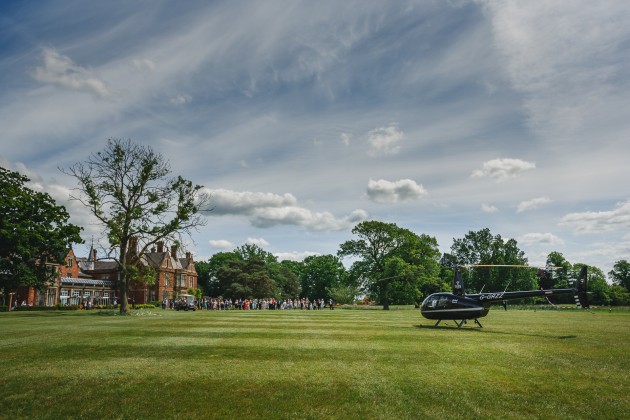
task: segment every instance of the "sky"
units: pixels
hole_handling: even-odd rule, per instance
[[[435,237],[442,252],[448,252],[454,240],[484,228],[505,239],[516,239],[532,265],[544,264],[549,251],[561,252],[570,263],[587,263],[608,272],[616,261],[630,258],[630,9],[626,0],[486,1],[449,0],[239,1],[4,1],[0,5],[0,166],[26,174],[35,188],[46,191],[69,210],[72,222],[84,227],[85,247],[103,236],[84,207],[68,198],[77,181],[58,170],[83,161],[106,146],[107,138],[121,138],[152,147],[169,161],[174,173],[203,186],[212,198],[213,211],[185,245],[198,261],[251,242],[283,259],[300,260],[309,255],[335,254],[342,242],[355,238],[351,228],[363,220],[379,220]]]

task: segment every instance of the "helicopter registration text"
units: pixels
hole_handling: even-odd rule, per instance
[[[487,294],[484,294],[479,297],[480,300],[489,300],[500,299],[503,297],[504,293],[491,293]]]

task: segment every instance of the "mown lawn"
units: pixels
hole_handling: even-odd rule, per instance
[[[452,322],[437,330],[415,310],[379,311],[237,311],[203,312],[142,311],[127,317],[95,312],[0,313],[0,418],[369,418],[628,418],[630,411],[630,312],[524,311],[495,309],[482,321],[484,329],[469,326],[457,331]]]

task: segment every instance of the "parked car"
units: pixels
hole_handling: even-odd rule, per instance
[[[196,303],[195,298],[193,295],[187,294],[181,294],[176,302],[175,307],[176,311],[183,310],[187,311],[190,310],[195,311],[196,309]]]

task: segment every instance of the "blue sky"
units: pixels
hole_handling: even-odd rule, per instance
[[[454,239],[486,227],[505,238],[515,238],[532,264],[542,264],[550,251],[560,251],[571,263],[584,262],[608,271],[618,259],[630,259],[630,195],[628,190],[630,145],[630,9],[625,1],[301,1],[63,1],[3,2],[0,6],[0,165],[30,175],[36,188],[45,189],[72,213],[72,221],[85,227],[85,240],[101,235],[83,207],[67,198],[75,180],[58,171],[104,148],[107,138],[117,137],[152,146],[169,160],[174,172],[208,188],[215,202],[206,224],[185,246],[199,259],[252,242],[283,258],[300,259],[307,255],[336,253],[339,243],[352,238],[350,229],[361,220],[382,220],[437,238],[442,251],[448,251]]]

